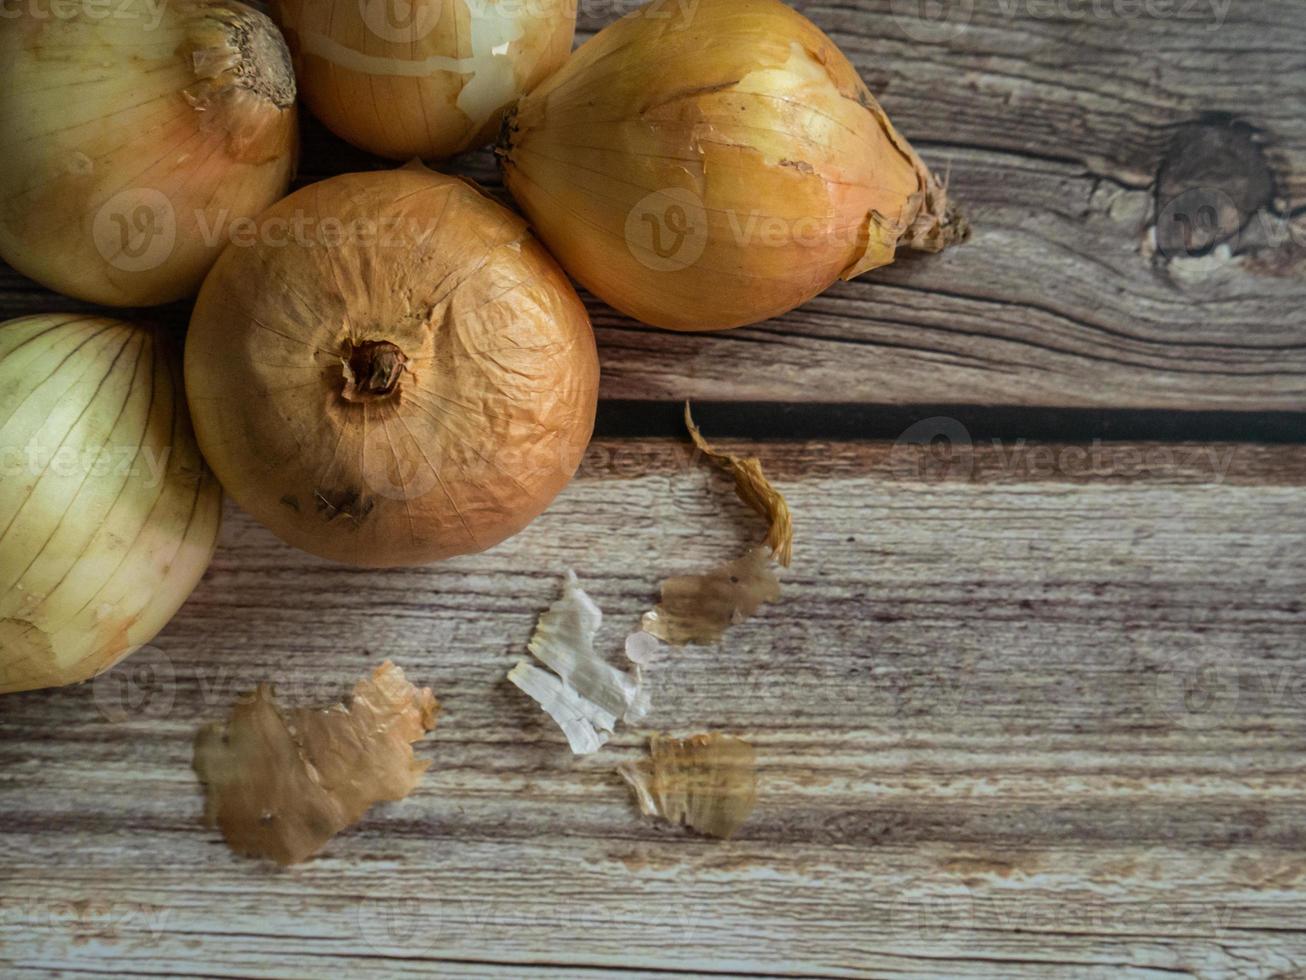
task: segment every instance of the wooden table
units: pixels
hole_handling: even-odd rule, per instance
[[[366,573],[328,565],[292,551],[230,507],[216,561],[190,602],[157,642],[93,685],[7,697],[0,704],[0,960],[5,975],[405,976],[1107,976],[1295,977],[1306,974],[1306,648],[1306,216],[1306,22],[1300,2],[948,0],[923,20],[910,0],[799,4],[849,52],[896,122],[970,210],[974,241],[937,258],[912,258],[831,292],[784,319],[716,336],[675,335],[637,325],[592,302],[605,371],[599,433],[578,479],[530,529],[489,553],[421,569]],[[383,656],[437,690],[445,711],[423,750],[435,763],[411,799],[376,809],[311,863],[284,871],[235,857],[200,821],[202,798],[188,763],[197,724],[224,716],[236,694],[270,678],[292,704],[329,701]],[[655,713],[592,757],[573,759],[553,726],[503,678],[570,566],[608,615],[600,641],[615,652],[665,576],[729,558],[759,531],[718,475],[690,462],[673,403],[689,396],[708,435],[761,456],[794,508],[798,540],[784,599],[710,648],[685,648],[653,671]],[[640,817],[614,770],[654,729],[735,731],[758,746],[760,806],[735,840],[714,843]],[[303,179],[380,165],[310,127]],[[0,272],[0,313],[83,308]],[[458,166],[497,186],[488,154]],[[581,4],[590,31],[615,12]],[[1224,205],[1233,222],[1201,224]]]

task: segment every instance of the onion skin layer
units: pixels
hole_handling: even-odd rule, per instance
[[[69,296],[111,306],[152,306],[193,295],[224,245],[232,222],[255,215],[286,192],[296,165],[298,136],[294,80],[287,50],[270,18],[234,0],[115,0],[109,4],[72,0],[78,16],[52,16],[46,4],[20,3],[0,20],[0,121],[5,161],[0,173],[0,256],[29,278]]]
[[[396,160],[445,158],[493,142],[506,108],[564,62],[571,50],[576,20],[576,0],[411,0],[397,5],[394,0],[277,0],[276,16],[290,44],[305,101],[320,120],[341,138],[369,152]],[[404,12],[402,21],[395,22],[396,10]]]
[[[574,473],[592,432],[597,402],[598,360],[588,316],[566,277],[518,218],[468,182],[412,167],[390,172],[344,175],[304,188],[270,209],[259,221],[269,240],[249,248],[232,246],[223,254],[201,291],[187,339],[185,378],[200,446],[229,493],[240,505],[288,543],[322,557],[360,566],[412,565],[483,550],[516,533],[543,510]]]
[[[189,596],[210,563],[220,525],[221,489],[198,453],[184,399],[179,351],[159,331],[114,320],[77,315],[42,315],[0,324],[0,619],[0,694],[78,682],[106,669],[155,637]]]
[[[945,191],[893,127],[848,60],[815,25],[777,0],[702,0],[682,14],[656,1],[606,28],[581,47],[562,69],[524,97],[505,123],[498,151],[507,187],[566,271],[610,305],[642,322],[678,330],[715,330],[753,323],[784,313],[815,296],[834,282],[891,262],[899,244],[934,251],[965,236],[965,227],[948,206]]]

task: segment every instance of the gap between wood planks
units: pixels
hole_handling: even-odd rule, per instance
[[[912,430],[923,425],[955,423],[953,430],[975,440],[1019,438],[1060,443],[1178,441],[1306,444],[1306,412],[1272,411],[1260,412],[1074,408],[964,404],[879,404],[855,402],[823,402],[693,401],[694,418],[708,436],[775,441],[839,440],[900,440],[922,442]],[[682,402],[609,399],[600,403],[595,438],[685,437]]]

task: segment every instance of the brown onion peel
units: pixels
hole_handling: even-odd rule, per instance
[[[299,863],[318,853],[336,833],[357,822],[374,803],[399,800],[411,794],[431,760],[415,759],[412,744],[434,728],[439,705],[429,688],[418,689],[406,680],[402,669],[387,660],[355,684],[349,703],[320,708],[284,709],[277,704],[271,685],[262,684],[236,704],[228,721],[204,725],[195,739],[193,766],[206,794],[205,823],[220,828],[230,848],[241,855],[269,858],[283,865]]]
[[[731,625],[740,624],[755,614],[762,604],[779,601],[780,585],[771,568],[769,550],[764,546],[756,546],[739,559],[723,564],[705,574],[673,576],[663,581],[661,588],[661,601],[656,608],[644,614],[641,624],[642,630],[673,646],[717,643]]]
[[[793,540],[792,516],[786,500],[764,475],[760,461],[755,457],[742,457],[718,451],[705,439],[693,419],[689,402],[684,405],[684,420],[694,445],[713,462],[723,467],[734,478],[737,497],[768,522],[767,544],[778,562],[787,568],[791,564]]]
[[[658,733],[649,738],[649,758],[618,766],[618,772],[631,788],[642,813],[689,827],[709,836],[731,838],[755,808],[757,788],[755,751],[749,743],[736,737],[713,733],[678,738]]]

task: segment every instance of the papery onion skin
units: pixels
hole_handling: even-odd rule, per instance
[[[523,98],[506,120],[498,149],[506,185],[542,239],[570,274],[613,307],[646,323],[679,330],[715,330],[753,323],[784,313],[810,299],[834,282],[891,262],[898,245],[935,251],[967,234],[944,190],[890,123],[847,59],[815,25],[777,0],[702,0],[680,14],[657,1],[609,26],[581,47],[564,67]]]
[[[396,160],[443,158],[490,143],[497,134],[505,108],[562,64],[571,50],[576,20],[576,0],[411,0],[397,5],[394,0],[278,0],[275,13],[290,43],[304,99],[318,118],[340,137],[367,151]]]
[[[194,312],[186,349],[187,386],[200,445],[231,497],[285,541],[322,557],[361,566],[414,565],[489,548],[527,525],[572,477],[591,435],[597,402],[598,366],[594,337],[585,311],[570,282],[518,218],[466,181],[417,169],[345,175],[302,189],[266,212],[259,225],[279,234],[296,218],[301,228],[284,242],[228,248],[204,285]]]
[[[0,693],[70,684],[106,669],[155,637],[188,597],[210,564],[220,524],[221,489],[198,453],[184,399],[179,350],[160,331],[115,320],[86,316],[44,314],[0,324]]]
[[[0,22],[0,125],[6,159],[0,173],[0,256],[28,277],[69,296],[111,306],[151,306],[192,295],[224,245],[232,222],[255,215],[284,194],[295,171],[298,143],[294,79],[287,49],[269,17],[233,0],[116,0],[111,4],[69,0],[58,17],[41,4],[18,3]]]

